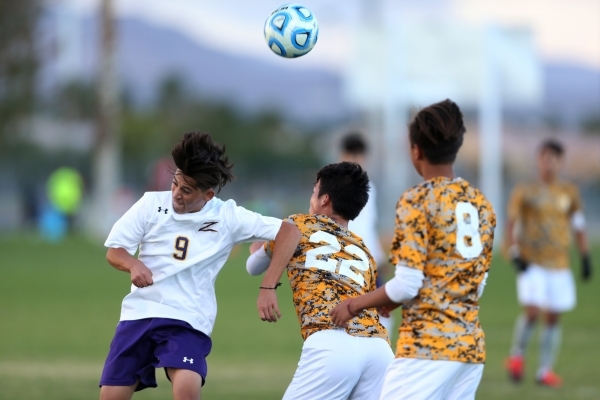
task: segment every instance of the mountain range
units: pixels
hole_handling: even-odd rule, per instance
[[[151,102],[160,81],[170,74],[180,74],[190,90],[202,98],[231,103],[243,110],[251,112],[262,109],[278,110],[297,120],[312,121],[335,120],[349,116],[352,111],[343,96],[343,76],[331,70],[287,68],[258,59],[234,54],[216,49],[192,39],[178,31],[132,18],[123,18],[118,21],[118,64],[122,83],[128,87],[138,103],[145,104]],[[542,113],[566,121],[576,121],[600,112],[600,71],[583,66],[563,63],[548,62],[543,65],[544,87]],[[96,73],[99,47],[98,24],[88,16],[82,22],[81,37],[83,61],[81,75],[89,77]]]

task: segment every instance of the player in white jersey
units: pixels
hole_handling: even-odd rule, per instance
[[[369,197],[366,204],[358,216],[353,220],[349,221],[348,229],[363,239],[363,240],[377,264],[379,273],[377,277],[377,287],[381,286],[385,281],[385,274],[388,262],[386,254],[383,250],[377,230],[378,213],[377,208],[376,191],[373,182],[369,182]],[[356,162],[363,168],[365,168],[368,146],[363,136],[358,133],[350,132],[342,138],[340,158],[342,162]],[[388,314],[384,315],[380,314],[379,319],[382,324],[390,334],[393,330],[394,322],[393,317]]]
[[[123,300],[121,314],[100,381],[100,400],[130,399],[135,391],[156,386],[155,368],[163,368],[172,383],[174,399],[198,399],[207,374],[206,358],[212,347],[210,336],[216,315],[215,279],[236,243],[255,240],[276,240],[271,265],[287,265],[300,238],[300,233],[294,225],[275,218],[265,217],[237,206],[233,200],[223,201],[215,197],[216,192],[233,179],[232,165],[224,154],[224,148],[215,143],[208,133],[190,132],[173,148],[172,155],[177,167],[170,192],[148,192],[116,222],[105,243],[108,248],[107,261],[115,268],[130,274],[132,284],[131,291]],[[133,256],[139,250],[138,258]]]

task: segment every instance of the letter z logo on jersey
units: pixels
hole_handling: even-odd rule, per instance
[[[210,232],[218,232],[214,229],[211,229],[212,226],[218,223],[219,222],[204,222],[204,225],[197,231]]]

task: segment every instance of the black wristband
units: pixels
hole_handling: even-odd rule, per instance
[[[275,290],[280,286],[283,284],[280,282],[276,284],[275,287],[263,287],[261,286],[258,288],[262,289],[271,290]]]
[[[581,271],[583,280],[586,281],[590,279],[592,274],[592,269],[589,254],[583,254],[582,257],[582,269]]]

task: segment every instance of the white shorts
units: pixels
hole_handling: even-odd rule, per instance
[[[388,367],[381,393],[380,400],[452,400],[456,399],[465,400],[474,399],[476,391],[480,382],[484,368],[484,364],[476,364],[453,361],[418,359],[414,358],[397,358]]]
[[[300,360],[292,381],[285,393],[283,400],[343,400],[347,399],[358,400],[374,400],[378,399],[387,367],[394,357],[392,350],[386,340],[379,338],[359,337],[351,336],[342,329],[318,331],[307,338],[303,346]]]
[[[576,301],[576,294],[575,283],[571,269],[563,269],[557,270],[544,268],[532,263],[525,271],[518,274],[517,279],[517,290],[519,303],[524,306],[533,306],[553,312],[563,312],[571,310],[575,307]]]

